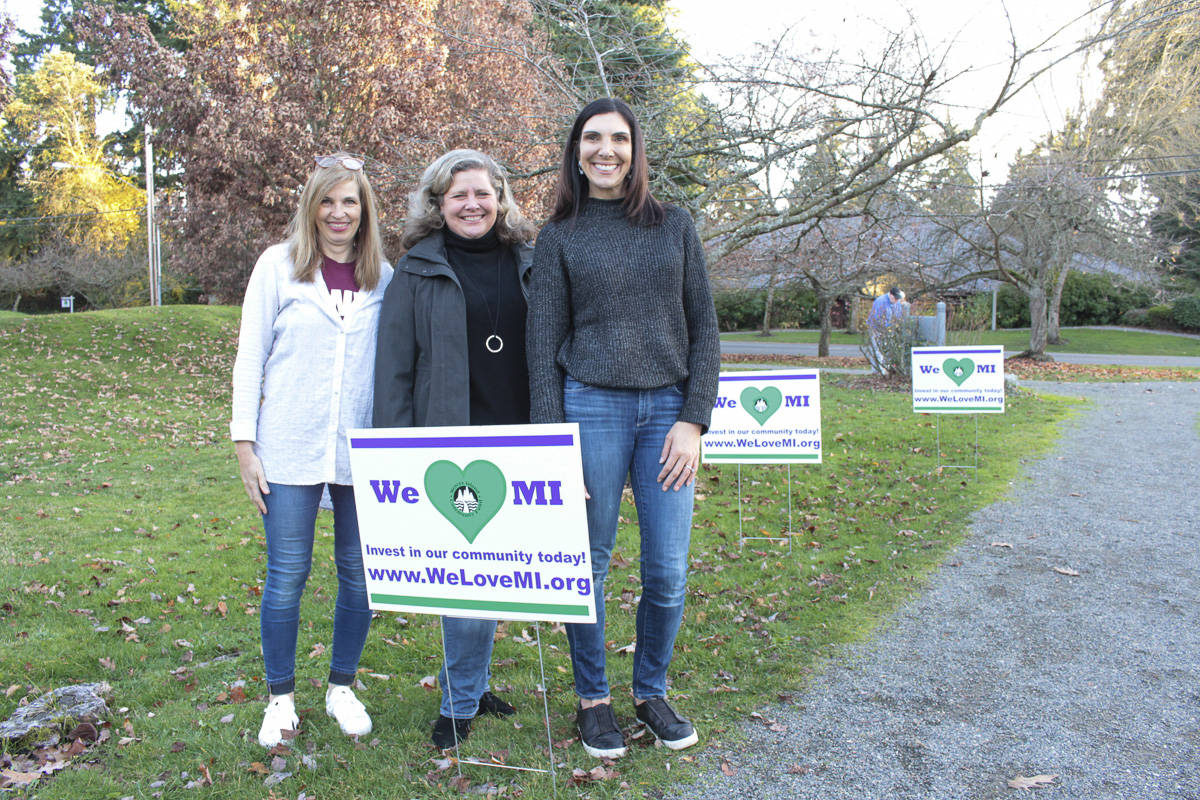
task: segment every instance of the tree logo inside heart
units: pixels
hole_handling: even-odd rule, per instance
[[[426,495],[436,510],[445,517],[471,544],[505,503],[507,482],[501,470],[492,462],[477,459],[461,469],[451,461],[441,460],[430,465],[425,472],[424,483]]]
[[[742,408],[754,418],[761,427],[781,406],[783,398],[780,390],[775,387],[768,387],[761,390],[754,387],[748,387],[742,391],[740,398]]]
[[[942,366],[944,374],[952,380],[959,387],[975,372],[975,364],[971,359],[967,358],[957,359],[949,358],[944,361]]]

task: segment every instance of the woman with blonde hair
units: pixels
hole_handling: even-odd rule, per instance
[[[396,276],[386,293],[380,320],[375,375],[374,427],[519,424],[528,423],[530,410],[525,352],[526,294],[529,282],[534,231],[516,205],[504,170],[488,155],[474,150],[453,150],[438,158],[426,170],[412,195],[401,243],[409,250],[396,266]],[[516,709],[489,690],[489,671],[496,621],[443,617],[444,662],[439,679],[442,690],[441,712],[432,729],[432,740],[438,748],[451,747],[468,736],[472,721],[478,714],[511,715]]]
[[[296,651],[300,604],[312,561],[316,517],[323,490],[328,489],[334,512],[334,555],[338,582],[325,710],[348,736],[369,733],[372,720],[351,689],[371,620],[366,591],[345,431],[370,424],[377,321],[392,269],[382,256],[377,204],[360,158],[342,152],[316,158],[316,166],[305,185],[284,242],[269,247],[257,261],[246,289],[234,375],[231,429],[244,488],[263,519],[267,552],[267,571],[260,616],[263,658],[270,697],[258,737],[261,746],[275,747],[299,724],[294,701]]]

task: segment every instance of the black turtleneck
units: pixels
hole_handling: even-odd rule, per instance
[[[469,239],[458,236],[447,227],[444,232],[447,259],[458,278],[464,294],[467,314],[468,365],[470,382],[470,422],[474,425],[497,424],[522,424],[530,422],[530,404],[525,342],[526,303],[520,286],[517,260],[513,248],[500,242],[494,227],[480,238]],[[497,353],[489,352],[484,343],[494,332],[503,340],[503,348]]]

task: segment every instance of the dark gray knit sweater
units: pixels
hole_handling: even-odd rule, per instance
[[[535,251],[526,339],[531,389],[531,420],[536,423],[564,422],[563,393],[564,373],[586,384],[612,388],[655,389],[686,381],[685,401],[678,420],[698,423],[706,431],[717,392],[720,352],[717,320],[707,277],[702,247],[689,214],[670,205],[660,226],[639,227],[625,219],[621,201],[589,199],[576,219],[548,223],[539,234]]]

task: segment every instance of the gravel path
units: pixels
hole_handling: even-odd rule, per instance
[[[1198,384],[1035,384],[1027,386],[1059,394],[1088,396],[1094,403],[1066,424],[1063,439],[1049,456],[1028,466],[1005,499],[975,514],[967,541],[949,556],[925,592],[903,608],[872,641],[851,648],[790,705],[761,709],[787,728],[782,734],[748,723],[746,747],[710,753],[712,774],[680,790],[679,799],[772,798],[838,800],[969,800],[1026,796],[1006,786],[1015,775],[1058,774],[1055,784],[1032,792],[1037,799],[1200,800],[1200,450],[1196,428],[1200,391]],[[716,767],[722,756],[737,770],[730,778]],[[1075,577],[1054,572],[1057,567],[1079,571]]]
[[[1065,353],[1049,350],[1051,356],[1057,361],[1065,363],[1107,365],[1185,367],[1200,367],[1200,357],[1190,356]],[[722,339],[721,348],[723,354],[817,356],[817,343],[800,343],[768,341]],[[830,357],[861,358],[862,353],[858,345],[840,344],[830,344]]]

